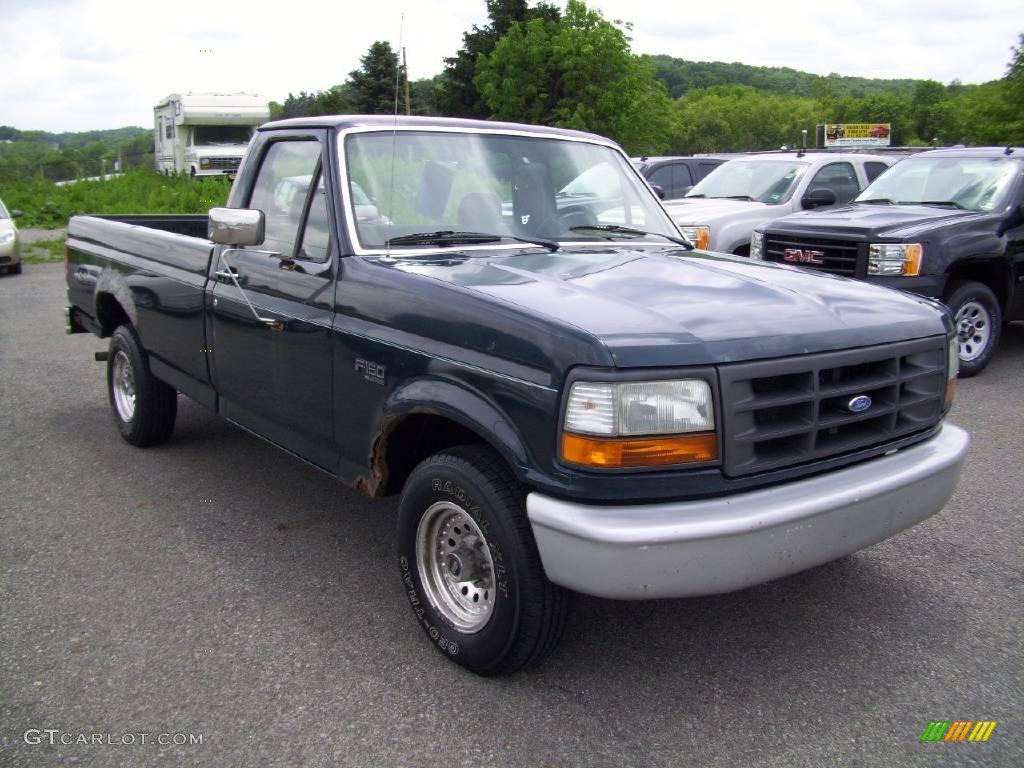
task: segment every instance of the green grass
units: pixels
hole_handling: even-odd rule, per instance
[[[58,187],[41,179],[24,180],[0,185],[0,196],[7,208],[21,210],[25,215],[17,221],[19,228],[34,227],[50,228],[65,227],[70,217],[78,214],[161,213],[205,213],[212,207],[225,205],[230,186],[227,178],[222,176],[192,179],[186,176],[167,177],[145,169],[133,169],[121,176],[108,180],[79,182]]]
[[[37,264],[63,261],[64,252],[64,238],[59,238],[37,240],[31,243],[22,243],[22,262],[30,264]]]

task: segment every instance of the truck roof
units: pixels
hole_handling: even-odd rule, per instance
[[[1008,157],[1019,159],[1024,159],[1024,147],[1004,147],[957,147],[929,150],[920,154],[930,156],[946,156],[979,157],[983,158]],[[1010,149],[1009,154],[1006,149]]]
[[[284,119],[263,124],[259,131],[292,128],[326,128],[342,130],[352,128],[375,128],[386,129],[396,126],[400,128],[443,128],[470,129],[487,132],[515,131],[557,137],[581,138],[617,147],[614,141],[600,135],[566,129],[543,126],[472,119],[394,115],[335,115]]]

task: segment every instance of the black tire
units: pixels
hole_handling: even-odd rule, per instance
[[[999,343],[1003,321],[999,302],[994,293],[984,284],[973,281],[953,281],[948,284],[944,301],[954,315],[960,340],[959,377],[968,378],[978,374],[988,365]],[[978,330],[986,330],[988,334],[981,334]]]
[[[18,262],[16,265],[10,266],[8,270],[10,274],[21,274],[23,270],[22,262]]]
[[[114,332],[110,340],[107,364],[107,388],[115,423],[122,436],[128,443],[140,447],[158,445],[168,440],[173,431],[176,418],[177,393],[174,388],[154,377],[149,369],[147,356],[133,328],[128,325],[121,325]],[[125,365],[130,379],[127,389],[134,392],[134,403],[129,413],[126,405],[119,403],[115,388],[115,378],[120,376]]]
[[[525,511],[523,491],[499,456],[487,446],[470,445],[449,449],[424,460],[411,474],[403,489],[398,518],[398,553],[400,570],[406,593],[418,622],[431,641],[453,661],[476,673],[488,676],[510,674],[540,659],[556,647],[566,625],[572,593],[551,583],[546,577]],[[448,612],[443,611],[424,581],[431,579],[416,557],[421,520],[429,531],[430,510],[439,507],[457,508],[455,520],[464,524],[467,516],[486,541],[478,551],[486,551],[492,563],[479,583],[491,585],[493,600],[484,626],[468,632],[456,627]]]

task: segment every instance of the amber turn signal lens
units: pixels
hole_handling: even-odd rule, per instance
[[[956,389],[956,383],[957,379],[955,378],[948,381],[946,389],[944,406],[948,408],[953,402]]]
[[[598,468],[632,468],[712,461],[718,457],[717,438],[715,432],[704,432],[668,437],[629,439],[603,439],[563,433],[562,442],[562,459],[575,465]]]

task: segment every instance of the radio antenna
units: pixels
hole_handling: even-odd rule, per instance
[[[396,63],[394,91],[393,126],[389,194],[388,217],[393,220],[394,213],[393,208],[395,172],[395,162],[399,100],[400,67],[397,60],[397,52],[394,53]],[[397,50],[404,50],[404,10],[400,16],[399,45]],[[385,241],[386,251],[386,258],[390,259],[390,237]]]

